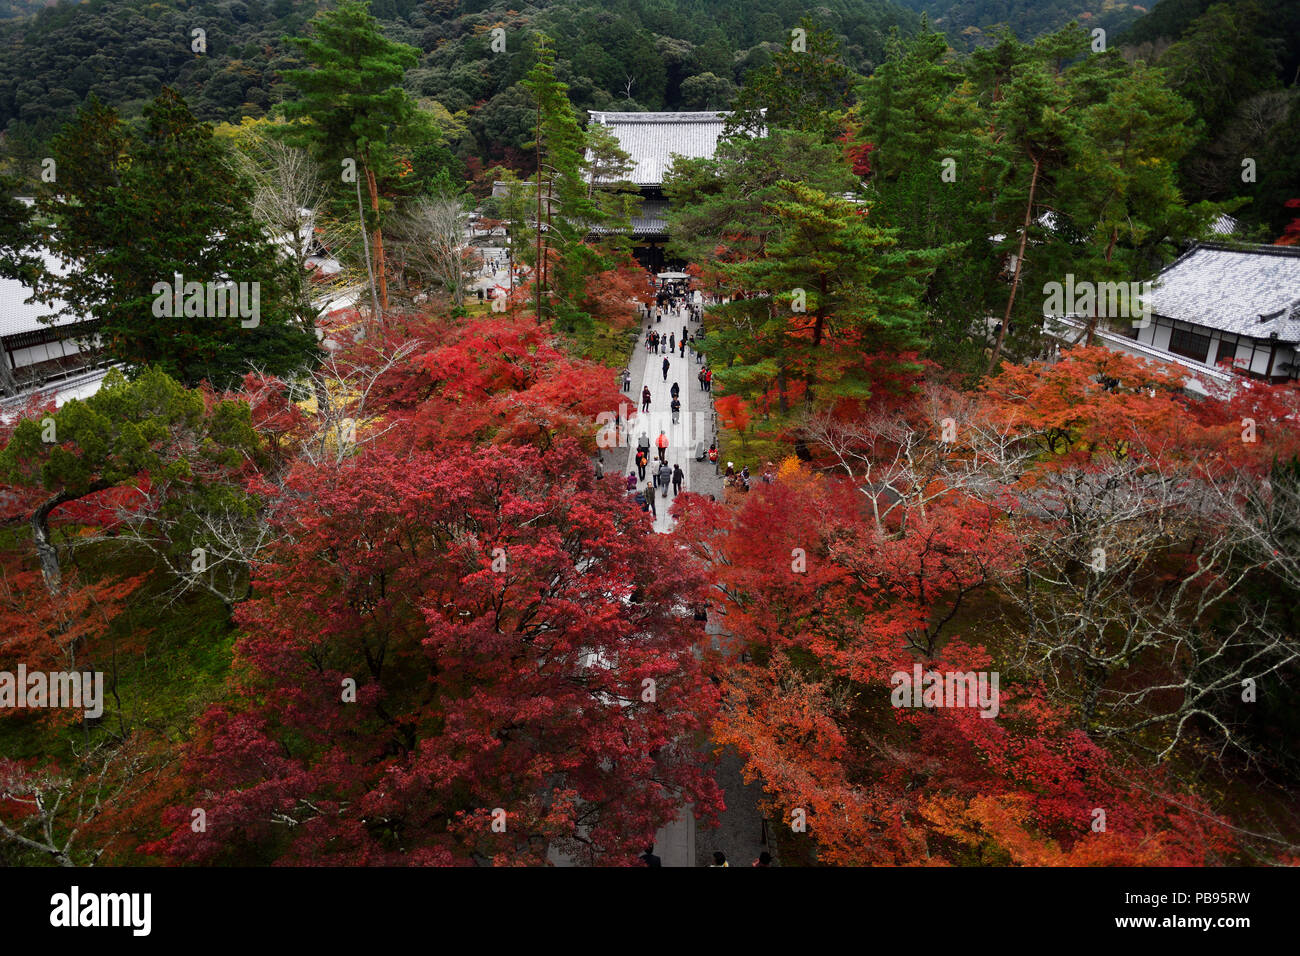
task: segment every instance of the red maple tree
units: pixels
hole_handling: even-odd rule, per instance
[[[530,446],[367,454],[340,467],[305,469],[291,476],[279,522],[288,536],[258,568],[258,596],[237,611],[245,632],[236,649],[232,700],[207,714],[186,761],[195,796],[170,814],[176,832],[146,849],[175,860],[451,864],[543,862],[550,848],[589,861],[630,863],[654,832],[688,802],[707,817],[719,808],[719,796],[699,747],[717,700],[694,651],[703,634],[685,608],[702,599],[702,588],[664,537],[644,534],[646,519],[612,484],[595,478],[576,444],[568,440],[544,454]],[[188,826],[193,805],[206,808],[207,830],[197,834]],[[346,681],[355,681],[355,702],[346,701]]]

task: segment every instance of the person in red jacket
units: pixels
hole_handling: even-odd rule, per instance
[[[669,443],[665,432],[661,430],[656,442],[658,449],[658,453],[659,459],[662,463],[666,463],[666,452]]]

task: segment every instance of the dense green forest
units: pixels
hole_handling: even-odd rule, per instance
[[[584,0],[519,4],[498,0],[376,0],[372,8],[390,38],[421,50],[420,64],[406,75],[406,87],[417,96],[437,100],[453,113],[464,112],[473,141],[462,143],[462,156],[498,157],[527,141],[528,98],[519,83],[535,56],[531,38],[539,31],[554,37],[558,76],[568,83],[575,107],[660,110],[724,108],[752,69],[763,66],[807,9],[793,0],[761,0],[741,6],[720,0],[615,0],[597,5]],[[30,161],[43,155],[44,144],[93,89],[99,99],[134,117],[165,83],[181,93],[201,120],[238,122],[241,117],[263,115],[286,96],[282,71],[301,65],[284,36],[301,34],[306,21],[325,4],[284,0],[207,0],[160,3],[143,0],[95,0],[79,5],[62,3],[29,19],[0,25],[0,122],[21,172],[30,176]],[[919,17],[884,0],[830,0],[818,9],[819,24],[836,31],[848,65],[865,74],[881,61],[890,28],[914,33]],[[492,28],[503,28],[504,52],[494,52]],[[205,31],[196,46],[195,29]]]
[[[1300,0],[1239,0],[1233,3],[1213,3],[1209,0],[1164,0],[1119,40],[1129,60],[1141,58],[1164,69],[1169,86],[1192,104],[1200,122],[1198,140],[1181,162],[1181,188],[1188,199],[1224,200],[1250,196],[1252,204],[1237,215],[1250,223],[1264,224],[1271,233],[1279,232],[1296,213],[1283,204],[1300,194],[1300,161],[1294,146],[1300,139],[1300,91],[1295,84],[1300,67]]]
[[[927,15],[935,27],[946,32],[952,42],[961,46],[980,46],[999,27],[1011,28],[1021,39],[1029,39],[1058,28],[1074,20],[1090,28],[1100,27],[1109,33],[1123,29],[1142,16],[1149,7],[1124,0],[1049,0],[900,0],[904,5]]]
[[[0,0],[0,19],[22,18],[31,15],[48,6],[53,6],[58,0]]]
[[[741,6],[716,0],[615,0],[597,5],[585,0],[512,4],[504,0],[376,0],[372,7],[387,36],[421,51],[419,62],[403,80],[408,91],[426,105],[441,104],[445,139],[461,163],[480,169],[498,161],[517,166],[519,152],[530,137],[530,99],[519,81],[535,58],[534,37],[541,31],[553,38],[557,72],[577,109],[664,110],[728,108],[755,70],[766,68],[808,9],[792,0],[761,0]],[[1163,0],[1142,17],[1142,7],[1103,0],[1093,12],[1060,3],[1019,0],[903,0],[903,4],[833,0],[818,7],[813,20],[836,37],[844,66],[866,77],[883,61],[889,32],[914,35],[924,12],[956,48],[991,46],[1005,27],[1023,38],[1058,28],[1074,17],[1085,27],[1104,26],[1112,44],[1167,69],[1173,88],[1193,102],[1204,125],[1199,144],[1183,162],[1188,197],[1222,200],[1246,193],[1238,171],[1242,155],[1256,158],[1270,210],[1278,210],[1294,180],[1293,161],[1280,144],[1296,141],[1297,123],[1293,80],[1300,65],[1300,0],[1252,0],[1211,11],[1209,0]],[[300,35],[307,20],[326,4],[285,0],[92,0],[82,3],[10,3],[0,15],[23,16],[0,24],[0,114],[5,170],[30,183],[53,135],[91,93],[133,119],[165,84],[177,90],[201,120],[233,122],[269,114],[287,96],[283,72],[302,65],[287,36]],[[503,29],[504,51],[493,51],[495,28]],[[1256,217],[1278,229],[1281,212]]]

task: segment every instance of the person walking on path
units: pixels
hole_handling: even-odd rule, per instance
[[[688,338],[688,328],[685,324],[682,328],[682,333],[681,340],[685,342]]]
[[[697,377],[701,390],[705,390],[705,369],[701,368],[697,376]]]
[[[663,379],[666,383],[670,367],[670,362],[668,358],[664,358],[662,365]]]
[[[679,383],[675,382],[671,387],[670,392],[671,397],[675,399],[679,397],[680,392],[680,388]]]
[[[679,463],[675,464],[673,469],[672,478],[673,493],[674,497],[680,494],[683,481],[684,481],[684,472]]]
[[[654,853],[654,845],[652,844],[647,846],[642,854],[640,854],[640,858],[645,866],[650,867],[662,867],[662,862],[660,857]]]
[[[681,406],[681,401],[675,397],[671,401],[672,424],[678,424]]]
[[[670,485],[673,479],[673,469],[664,461],[659,468],[656,477],[656,481],[661,489],[661,495],[666,498],[668,495]]]
[[[626,367],[623,371],[623,381],[622,390],[626,393],[630,393],[631,383],[631,375],[630,368]]]
[[[724,867],[729,867],[729,864],[726,859],[725,854],[721,851],[715,851],[713,854],[714,863],[709,868]]]
[[[647,482],[644,493],[648,506],[649,511],[657,520],[657,510],[655,500],[655,491],[651,483]]]
[[[649,460],[648,450],[638,449],[635,458],[635,463],[638,471],[639,479],[644,480],[646,476],[645,473]]]
[[[657,439],[657,443],[659,460],[666,463],[666,453],[669,443],[668,439],[664,430],[661,431]]]
[[[638,480],[636,475],[634,472],[630,471],[627,475],[625,483],[627,493],[632,494],[636,491],[638,484]]]
[[[642,411],[646,413],[650,412],[651,400],[651,393],[648,386],[644,386],[641,397]]]
[[[705,391],[711,392],[712,373],[711,369],[705,368]]]
[[[684,337],[679,344],[679,357],[684,359],[687,341]]]
[[[669,333],[668,351],[671,353],[676,351],[676,342],[675,333]]]

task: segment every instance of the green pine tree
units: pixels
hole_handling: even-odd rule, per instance
[[[314,332],[295,323],[286,295],[288,263],[256,223],[248,207],[249,185],[236,173],[207,125],[199,123],[176,92],[165,88],[145,110],[142,129],[132,130],[111,110],[93,100],[53,142],[58,178],[38,195],[43,244],[71,267],[67,275],[42,270],[39,287],[47,297],[64,299],[69,315],[97,320],[94,332],[108,353],[135,374],[152,365],[190,386],[204,380],[225,389],[253,367],[274,374],[289,374],[313,360],[316,348]]]
[[[908,250],[899,248],[896,231],[874,223],[871,203],[833,195],[801,183],[778,181],[780,197],[764,206],[770,230],[761,255],[718,267],[728,288],[743,290],[744,298],[710,312],[718,332],[718,343],[710,342],[710,356],[725,363],[716,373],[722,391],[755,400],[775,392],[777,423],[789,414],[830,406],[842,399],[865,400],[872,396],[881,366],[868,358],[914,352],[924,347],[924,309],[921,302],[929,276],[946,250]]]
[[[831,142],[842,133],[844,115],[852,107],[854,87],[862,79],[844,63],[839,41],[833,33],[819,27],[806,15],[784,40],[769,64],[748,74],[736,99],[727,126],[727,134],[761,135],[769,126],[816,133],[824,142]]]
[[[418,63],[418,49],[386,39],[365,1],[343,0],[335,9],[322,12],[312,21],[314,36],[284,38],[300,50],[310,67],[283,71],[283,78],[296,92],[283,106],[284,115],[293,121],[285,133],[291,143],[307,148],[328,168],[338,169],[341,192],[353,192],[363,235],[369,226],[370,248],[365,254],[372,273],[372,300],[377,312],[388,308],[387,279],[382,227],[388,204],[383,201],[381,187],[397,177],[395,147],[432,135],[413,99],[401,86],[405,71]],[[368,195],[370,222],[362,207],[361,188],[363,180]]]
[[[538,316],[553,320],[568,333],[584,336],[592,333],[592,318],[579,307],[587,279],[614,264],[616,252],[624,250],[635,200],[625,192],[599,184],[602,179],[614,179],[628,169],[628,155],[614,147],[605,131],[584,132],[570,102],[567,85],[556,78],[554,49],[545,34],[535,37],[537,60],[521,84],[534,100],[534,137],[527,145],[533,160],[531,227],[527,228],[516,251],[518,258],[534,268],[534,306]],[[609,230],[607,239],[596,242],[592,232],[601,225]]]

